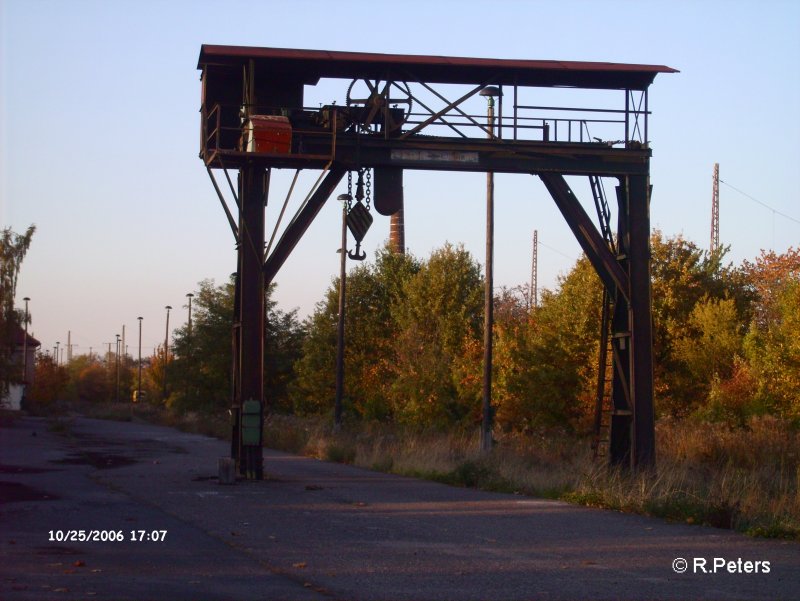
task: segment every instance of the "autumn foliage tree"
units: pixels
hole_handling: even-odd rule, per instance
[[[375,263],[361,264],[347,274],[346,292],[345,353],[345,393],[344,404],[348,415],[360,418],[384,420],[395,414],[392,402],[394,377],[397,372],[394,357],[394,348],[399,330],[392,313],[405,302],[407,282],[419,271],[420,264],[410,255],[395,255],[386,250],[378,252]],[[296,365],[297,378],[291,387],[291,397],[294,409],[300,413],[325,413],[333,410],[335,387],[335,364],[337,335],[339,279],[335,278],[325,295],[305,324],[306,336],[302,346],[302,355]]]
[[[28,394],[28,398],[33,401],[45,406],[59,400],[64,399],[64,393],[69,383],[69,375],[66,368],[57,364],[52,356],[39,352],[36,361],[34,382]]]
[[[711,254],[680,236],[668,238],[655,231],[651,239],[656,414],[660,416],[711,420],[746,426],[751,416],[769,413],[800,422],[800,251],[791,248],[783,254],[768,252],[740,266],[725,263],[726,248]],[[473,428],[481,420],[483,277],[479,263],[462,247],[445,244],[424,260],[380,250],[372,262],[359,264],[347,274],[344,416],[351,420],[376,420],[427,428]],[[591,427],[598,373],[602,285],[588,260],[583,256],[533,308],[524,289],[501,289],[495,296],[493,407],[497,426],[504,431],[529,432],[553,428],[587,432]],[[177,411],[220,411],[230,405],[234,285],[203,281],[194,297],[192,331],[185,325],[176,330],[167,366],[160,352],[149,360],[143,378],[151,400]],[[311,316],[301,324],[294,312],[279,312],[272,299],[273,288],[267,289],[264,369],[268,405],[271,411],[333,415],[339,283],[335,278]],[[66,394],[79,398],[110,398],[114,384],[98,362],[89,360],[64,369],[41,361],[41,383],[36,394],[45,399],[64,389],[64,372],[72,382]],[[169,375],[168,398],[160,398],[165,367]]]
[[[758,411],[778,413],[800,423],[800,250],[791,248],[785,253],[779,255],[772,252],[762,252],[754,263],[745,262],[744,269],[756,295],[754,315],[744,343],[744,353],[749,376],[754,383],[753,407]]]
[[[234,311],[234,281],[218,285],[212,280],[203,280],[194,294],[191,334],[187,323],[176,330],[166,365],[162,353],[160,362],[157,353],[151,362],[148,377],[152,383],[163,383],[164,370],[167,369],[168,395],[164,400],[160,391],[155,391],[150,397],[178,411],[227,409],[231,403],[232,327]],[[296,317],[296,311],[286,312],[278,310],[272,297],[274,284],[265,291],[265,361],[264,370],[268,404],[274,409],[288,407],[287,387],[294,378],[294,365],[299,357],[303,331]]]
[[[0,234],[0,398],[4,397],[9,383],[20,378],[21,367],[12,361],[14,346],[13,340],[14,335],[24,318],[15,309],[14,305],[17,283],[21,264],[30,246],[33,235],[35,231],[35,226],[31,225],[24,234],[17,234],[9,228],[4,228]]]

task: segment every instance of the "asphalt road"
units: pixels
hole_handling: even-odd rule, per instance
[[[726,531],[574,506],[565,503],[464,489],[373,472],[265,450],[266,480],[225,486],[217,483],[217,459],[227,454],[227,443],[158,426],[74,418],[64,432],[51,432],[45,419],[24,418],[0,430],[0,599],[304,600],[309,599],[375,600],[736,599],[800,599],[800,543],[754,539]],[[59,540],[60,534],[82,530],[101,538],[110,531],[126,540]],[[154,533],[157,540],[132,541],[132,532]],[[688,561],[686,573],[675,573],[672,564],[679,557]],[[712,572],[716,561],[733,561]]]

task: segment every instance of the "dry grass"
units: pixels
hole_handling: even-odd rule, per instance
[[[593,459],[587,440],[563,434],[503,437],[489,456],[482,456],[477,447],[478,433],[431,433],[372,425],[333,434],[328,420],[274,416],[267,422],[265,436],[268,446],[381,471],[426,478],[451,484],[562,499],[582,504],[652,515],[672,520],[729,528],[756,535],[800,540],[800,434],[784,422],[772,417],[753,418],[746,429],[732,429],[717,425],[662,421],[657,427],[658,471],[637,474],[606,468],[602,461]]]

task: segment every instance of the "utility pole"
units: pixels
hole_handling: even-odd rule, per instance
[[[67,347],[67,364],[70,364],[72,360],[72,353],[71,334],[71,330],[68,330]]]
[[[710,246],[709,250],[712,255],[719,249],[719,163],[714,163],[713,183],[712,202],[711,233]]]
[[[533,235],[532,264],[530,296],[532,308],[538,306],[538,230],[534,230]]]

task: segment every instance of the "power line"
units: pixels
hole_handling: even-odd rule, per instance
[[[540,240],[538,240],[538,245],[543,246],[556,253],[564,257],[573,261],[577,260],[574,257],[570,256],[555,248],[545,243],[544,243]]]
[[[800,220],[799,220],[776,209],[757,199],[743,191],[720,179],[719,181],[735,191],[748,198],[771,211],[775,214],[779,215],[796,223],[800,225]]]

